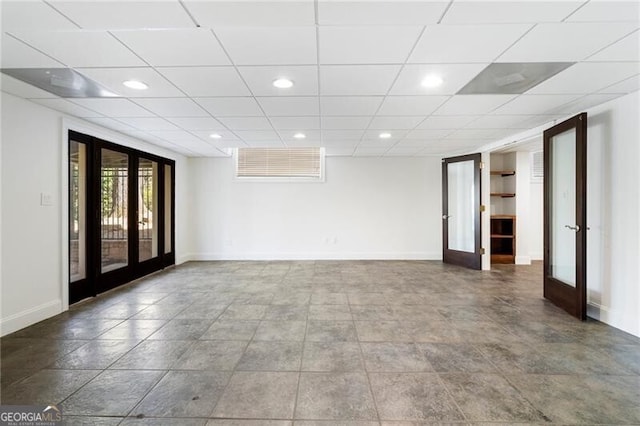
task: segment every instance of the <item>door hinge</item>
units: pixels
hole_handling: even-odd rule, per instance
[[[480,162],[479,165],[479,169],[483,169],[484,167],[484,162]]]
[[[480,250],[480,254],[483,255],[485,254],[485,248],[481,248]]]
[[[486,206],[484,205],[480,205],[480,212],[485,212],[486,208]]]

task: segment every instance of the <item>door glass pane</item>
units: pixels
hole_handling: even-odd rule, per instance
[[[479,201],[474,199],[474,160],[448,163],[447,169],[448,213],[449,217],[447,221],[448,225],[448,249],[469,252],[475,252],[475,233],[474,210],[475,203]]]
[[[164,224],[165,229],[164,234],[164,250],[165,254],[173,252],[171,226],[172,220],[172,166],[166,164],[164,167],[164,210],[165,214],[164,219],[165,223]]]
[[[101,272],[106,272],[126,266],[129,262],[128,255],[128,169],[129,159],[127,154],[102,148],[101,180]]]
[[[158,231],[157,220],[158,190],[158,163],[140,157],[138,169],[138,228],[139,250],[139,261],[141,262],[158,256],[158,240],[157,235]]]
[[[86,144],[70,141],[69,152],[70,163],[69,178],[69,199],[70,205],[69,220],[69,242],[70,282],[74,282],[86,278],[86,168],[87,164],[86,159]]]
[[[576,185],[576,166],[575,162],[576,156],[575,148],[576,140],[576,129],[571,129],[552,138],[550,143],[551,151],[551,170],[552,174],[551,187],[551,220],[550,275],[555,278],[575,288],[576,272],[576,237],[575,230],[567,228],[576,226],[576,195],[575,191]]]

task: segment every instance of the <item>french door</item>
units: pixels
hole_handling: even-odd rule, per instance
[[[443,262],[481,270],[481,212],[480,208],[481,198],[481,154],[472,154],[442,159],[443,227]]]
[[[175,259],[174,249],[175,165],[173,161],[114,144],[94,137],[69,131],[69,299],[70,303],[95,295],[174,263]]]
[[[583,320],[586,319],[586,182],[587,113],[582,113],[544,131],[544,297],[574,316]]]

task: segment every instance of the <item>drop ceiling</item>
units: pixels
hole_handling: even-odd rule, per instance
[[[325,146],[328,155],[363,156],[412,156],[452,154],[472,151],[482,146],[640,89],[640,10],[639,1],[398,1],[291,0],[287,1],[2,1],[1,68],[6,69],[35,68],[69,68],[116,94],[115,98],[63,98],[25,83],[6,74],[1,74],[2,90],[65,113],[190,156],[227,156],[231,147],[260,146]],[[492,63],[574,63],[521,94],[457,94]],[[443,84],[429,89],[420,85],[426,75],[440,75]],[[121,85],[124,80],[145,81],[149,89],[138,91]],[[295,83],[291,89],[276,89],[271,82],[285,76]],[[301,140],[293,137],[297,132],[307,136]],[[381,140],[380,133],[390,133],[390,137]]]

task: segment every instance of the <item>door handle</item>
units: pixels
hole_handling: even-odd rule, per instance
[[[446,220],[452,216],[446,215],[442,215],[442,219],[445,220]]]
[[[567,225],[565,225],[565,228],[567,228],[571,230],[575,230],[573,231],[578,232],[580,231],[580,226],[578,225],[573,226]]]

